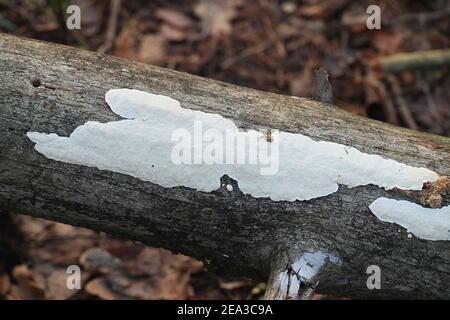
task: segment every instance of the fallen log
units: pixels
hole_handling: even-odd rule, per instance
[[[428,223],[408,225],[408,221],[389,221],[383,208],[391,204],[400,210],[406,200],[412,211],[444,207],[450,203],[447,178],[450,174],[450,139],[405,129],[353,115],[328,104],[304,98],[289,97],[250,89],[78,49],[0,34],[0,202],[2,209],[102,231],[196,257],[204,262],[209,269],[224,275],[247,277],[269,282],[266,298],[309,298],[314,291],[339,296],[382,298],[450,298],[450,243],[443,233],[447,216],[442,212],[443,225],[430,214],[429,222],[440,231],[426,230]],[[120,163],[108,155],[114,145],[122,146],[122,140],[107,141],[113,132],[106,128],[124,125],[122,121],[152,121],[152,113],[142,116],[139,112],[149,107],[145,98],[138,109],[127,108],[137,105],[135,94],[157,99],[149,93],[167,96],[180,101],[181,107],[170,99],[167,108],[173,108],[174,121],[187,113],[186,109],[201,111],[195,114],[206,119],[211,113],[220,125],[230,120],[242,130],[281,131],[279,138],[290,137],[294,148],[308,147],[313,155],[304,172],[297,172],[296,165],[287,165],[292,174],[268,177],[275,183],[268,188],[259,183],[237,178],[243,172],[231,166],[237,176],[226,174],[215,176],[217,188],[210,191],[210,174],[206,165],[201,167],[200,174],[180,185],[170,177],[184,178],[180,171],[150,170],[152,163],[132,164],[122,149],[115,154]],[[370,266],[378,266],[381,271],[380,288],[370,289],[367,284]],[[65,147],[76,142],[75,128],[84,137],[87,147],[78,153]],[[166,139],[157,136],[148,138],[153,147],[165,149]],[[283,149],[289,159],[304,156],[301,152],[291,153]],[[129,149],[140,155],[145,144]],[[277,136],[268,135],[265,142],[276,143]],[[129,133],[136,133],[136,122],[130,122]],[[326,165],[314,166],[321,161],[321,151],[327,160]],[[332,172],[333,159],[343,167]],[[110,90],[127,88],[142,90],[138,92]],[[184,166],[181,170],[190,175],[190,167]],[[329,178],[329,172],[344,173]],[[143,132],[154,133],[149,126]],[[105,153],[101,165],[96,162]],[[160,121],[170,123],[170,116]],[[101,143],[108,145],[102,152]]]

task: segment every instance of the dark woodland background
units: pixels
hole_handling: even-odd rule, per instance
[[[321,65],[330,75],[336,105],[353,113],[405,127],[450,136],[450,75],[448,67],[430,70],[408,71],[392,75],[371,67],[379,58],[398,53],[450,48],[450,2],[446,0],[426,1],[277,0],[259,0],[127,1],[109,0],[93,1],[32,0],[24,1],[0,0],[0,31],[100,52],[271,92],[306,97],[312,96],[314,70]],[[19,215],[0,214],[0,299],[253,299],[261,297],[264,292],[264,284],[258,284],[242,279],[223,279],[206,271],[202,264],[194,259],[88,230]],[[79,263],[83,271],[83,289],[77,292],[66,289],[66,266]],[[81,31],[67,31],[65,9],[71,3],[81,7]],[[381,6],[382,30],[368,30],[366,26],[366,9],[371,3]]]

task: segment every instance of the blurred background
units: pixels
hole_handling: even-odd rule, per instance
[[[450,136],[450,75],[449,71],[450,25],[450,2],[446,0],[425,1],[277,0],[192,0],[184,1],[98,0],[69,1],[59,0],[0,0],[0,32],[59,43],[199,75],[257,89],[295,96],[312,97],[315,68],[322,67],[328,71],[333,88],[335,105],[350,112],[400,126],[446,136]],[[15,214],[0,214],[0,298],[13,299],[258,299],[264,292],[264,284],[253,283],[245,279],[224,279],[207,271],[202,264],[194,259],[83,229]],[[75,292],[66,289],[66,266],[77,263],[82,269],[83,289]],[[66,8],[73,3],[81,8],[81,30],[68,30],[66,26]],[[381,7],[381,30],[369,30],[366,25],[367,7],[373,3]],[[420,69],[414,61],[405,65],[401,60],[388,60],[398,54],[420,52],[432,60]],[[427,51],[446,48],[443,57],[433,58]]]

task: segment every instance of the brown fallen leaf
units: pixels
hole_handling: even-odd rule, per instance
[[[11,283],[8,274],[4,273],[1,273],[0,276],[0,298],[1,298],[5,297],[10,290],[11,286]]]
[[[67,279],[69,275],[66,273],[64,269],[56,269],[50,274],[46,280],[47,286],[46,295],[47,299],[60,300],[64,300],[68,299],[74,295],[78,290],[67,289]]]
[[[189,38],[190,33],[185,30],[178,29],[166,23],[162,23],[159,28],[159,30],[162,36],[166,39],[170,41],[181,41],[185,40]]]
[[[348,10],[343,12],[341,19],[341,23],[349,27],[355,32],[361,32],[367,30],[367,26],[366,23],[367,19],[367,15],[364,11],[360,11],[356,13]]]
[[[104,300],[113,300],[124,299],[124,297],[111,289],[107,279],[107,277],[98,277],[87,283],[85,287],[85,291],[90,294],[98,297]]]
[[[163,263],[163,257],[162,255],[166,253],[160,250],[161,249],[147,247],[143,249],[139,254],[136,259],[127,261],[124,263],[127,271],[130,275],[135,276],[141,276],[148,275],[152,276],[157,274],[161,268]]]
[[[160,35],[155,35],[151,34],[145,36],[140,43],[137,56],[137,60],[145,63],[152,64],[158,64],[164,61],[166,54],[166,42],[164,38]]]
[[[286,1],[281,4],[281,9],[284,13],[288,14],[292,14],[295,13],[298,8],[297,4],[294,2]]]
[[[130,59],[134,59],[136,55],[136,51],[135,47],[137,35],[137,27],[138,23],[135,19],[130,19],[124,26],[119,34],[116,39],[115,44],[115,48],[114,55],[124,58]]]
[[[187,15],[180,11],[175,9],[165,8],[158,8],[155,13],[156,17],[162,20],[168,24],[179,29],[186,29],[192,27],[194,23],[192,19],[187,16]]]
[[[305,6],[300,6],[300,10],[299,11],[302,16],[305,16],[313,18],[324,18],[326,15],[326,7],[322,5],[307,5]]]
[[[363,116],[367,116],[367,112],[365,107],[362,105],[358,104],[350,103],[344,101],[338,100],[340,101],[336,101],[335,105],[342,109],[352,113],[355,114]]]
[[[311,97],[313,92],[314,78],[313,73],[315,62],[312,60],[308,60],[304,65],[302,72],[293,76],[289,82],[290,90],[290,94],[295,96],[302,97]]]
[[[197,16],[201,18],[202,22],[202,28],[204,33],[217,37],[223,34],[229,34],[231,31],[231,21],[234,17],[236,13],[236,7],[242,2],[239,0],[217,1],[203,0],[199,0],[194,7],[194,11]]]
[[[124,293],[131,298],[140,299],[186,299],[192,295],[192,289],[189,282],[192,273],[197,271],[204,267],[202,263],[186,256],[173,254],[166,250],[154,248],[145,247],[140,253],[135,260],[129,261],[125,264],[125,269],[128,274],[134,278],[128,288],[124,290]]]
[[[161,274],[150,279],[146,279],[135,281],[123,292],[131,298],[135,299],[152,300],[174,300],[187,299],[190,291],[189,287],[190,273],[179,273],[175,271],[174,272]]]
[[[38,300],[45,299],[45,291],[43,286],[37,282],[32,273],[26,265],[24,264],[15,266],[12,272],[14,278],[17,284],[12,286],[10,293],[7,297],[7,299],[18,300]]]
[[[375,48],[378,49],[380,55],[388,55],[393,54],[397,52],[402,52],[403,38],[402,34],[397,34],[392,32],[384,31],[381,32],[377,32],[373,34],[372,42]]]
[[[95,239],[97,235],[94,231],[81,228],[77,228],[66,224],[51,222],[43,219],[35,218],[23,215],[18,215],[17,218],[19,230],[23,233],[24,237],[23,247],[22,249],[25,254],[30,257],[34,265],[45,263],[50,263],[54,265],[66,266],[72,264],[77,263],[79,254],[89,248],[95,245]]]

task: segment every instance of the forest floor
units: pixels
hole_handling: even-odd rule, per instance
[[[364,1],[336,0],[321,1],[311,0],[298,1],[242,0],[213,1],[203,0],[177,1],[158,1],[80,0],[69,3],[80,5],[82,26],[78,31],[67,30],[65,10],[69,1],[59,0],[34,0],[24,1],[0,0],[0,31],[105,53],[253,88],[294,96],[312,97],[314,70],[321,66],[328,71],[333,88],[335,105],[353,113],[413,129],[450,136],[450,68],[410,70],[390,75],[375,67],[379,59],[399,53],[450,48],[450,3],[446,1],[370,1],[381,6],[382,21],[380,30],[369,30],[366,25],[368,3]],[[19,215],[0,215],[0,298],[17,299],[251,299],[262,297],[265,284],[256,284],[244,279],[225,280],[208,272],[198,260],[88,230]],[[74,292],[65,287],[66,267],[72,263],[82,267],[83,290]]]

